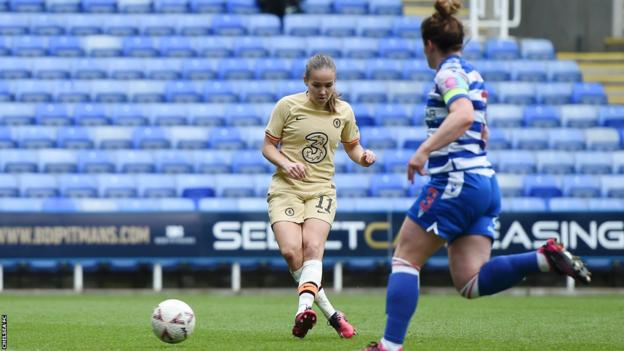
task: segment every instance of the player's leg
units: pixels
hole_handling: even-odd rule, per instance
[[[290,271],[293,276],[299,274],[303,263],[303,244],[302,225],[298,223],[282,221],[273,224],[272,229],[281,254],[287,263]]]

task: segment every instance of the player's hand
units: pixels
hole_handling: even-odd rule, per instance
[[[375,163],[376,159],[376,156],[374,152],[369,149],[366,149],[362,154],[360,158],[360,164],[365,167],[368,167]]]
[[[425,167],[425,165],[429,157],[428,153],[419,148],[412,156],[408,162],[407,173],[408,180],[413,184],[415,172],[422,176],[428,175]]]
[[[294,162],[290,162],[283,166],[283,168],[288,176],[295,179],[300,180],[304,179],[306,176],[305,166],[303,164]]]

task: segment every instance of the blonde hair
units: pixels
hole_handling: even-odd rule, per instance
[[[312,71],[323,69],[327,69],[331,70],[336,74],[336,66],[333,60],[330,56],[322,54],[316,54],[307,60],[305,68],[304,78],[308,80]],[[337,102],[341,95],[334,87],[333,91],[328,100],[324,108],[329,112],[333,114],[337,112],[336,108]]]
[[[421,26],[421,34],[424,41],[430,40],[444,53],[461,50],[463,45],[464,31],[463,26],[460,20],[454,16],[462,6],[461,0],[436,0],[434,7],[436,11],[433,15],[425,19]]]

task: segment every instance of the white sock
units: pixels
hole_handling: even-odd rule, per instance
[[[537,263],[539,268],[541,272],[550,272],[551,269],[549,264],[544,254],[540,252],[537,252]]]
[[[384,338],[382,338],[381,341],[382,346],[388,351],[400,351],[402,347],[402,345],[401,344],[397,344],[389,341]]]
[[[325,290],[321,285],[317,293],[314,301],[321,310],[328,320],[336,311],[326,295]],[[299,283],[303,267],[295,271],[290,271],[291,274],[296,283]]]
[[[304,262],[301,270],[301,274],[299,282],[299,303],[297,313],[298,314],[313,306],[316,295],[317,295],[322,277],[322,262],[319,260],[309,260]]]

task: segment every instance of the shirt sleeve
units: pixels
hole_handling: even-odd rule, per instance
[[[469,98],[469,85],[467,76],[462,72],[450,69],[445,69],[438,72],[435,77],[435,83],[442,96],[446,106],[450,106],[454,101],[462,97]]]
[[[265,133],[269,138],[275,141],[281,140],[282,136],[282,131],[284,127],[285,122],[290,112],[289,104],[281,98],[276,104],[272,111],[270,119],[266,128]]]
[[[353,144],[359,142],[360,138],[360,134],[358,126],[357,126],[353,110],[349,105],[345,112],[346,116],[345,121],[345,125],[341,133],[341,139],[342,143],[347,144]]]

